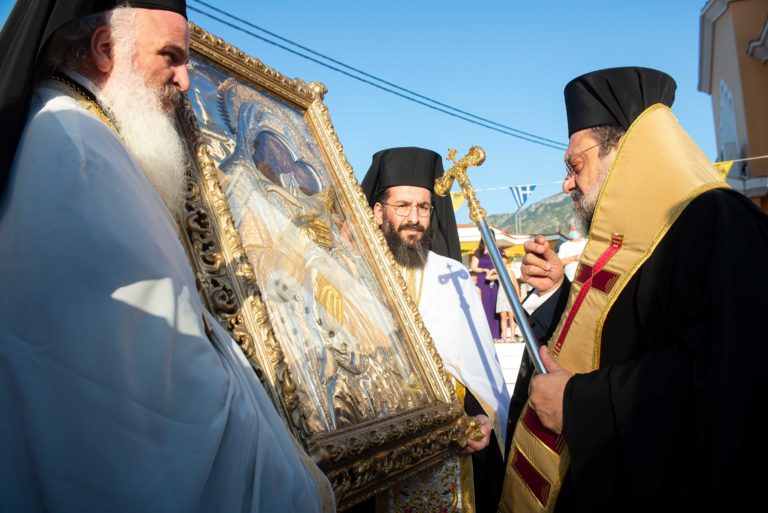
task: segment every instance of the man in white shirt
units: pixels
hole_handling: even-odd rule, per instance
[[[587,241],[574,223],[571,223],[568,235],[569,239],[561,244],[557,254],[564,268],[565,274],[571,282],[573,282],[579,259],[586,245]]]

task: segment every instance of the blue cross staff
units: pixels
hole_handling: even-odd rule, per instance
[[[542,375],[547,373],[538,352],[538,345],[527,318],[518,297],[515,293],[506,268],[503,263],[495,241],[492,237],[486,221],[486,212],[481,206],[476,197],[475,192],[467,176],[467,168],[482,165],[486,157],[485,151],[480,146],[472,146],[469,151],[464,157],[457,161],[456,156],[457,151],[449,148],[447,159],[453,162],[453,166],[440,178],[435,181],[434,190],[437,195],[446,196],[452,187],[454,179],[458,182],[467,202],[470,213],[470,217],[476,224],[488,250],[494,266],[498,273],[503,288],[512,306],[514,315],[518,325],[521,329],[526,348],[537,372]]]

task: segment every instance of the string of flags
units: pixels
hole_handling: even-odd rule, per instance
[[[724,181],[727,176],[734,162],[735,161],[724,161],[722,162],[717,162],[713,163],[713,165],[720,176]]]
[[[483,192],[501,190],[509,190],[512,194],[514,200],[518,207],[518,211],[525,204],[538,185],[562,184],[561,180],[560,181],[545,182],[534,184],[530,184],[479,189],[475,189],[475,192]],[[464,193],[460,191],[455,192],[451,192],[452,205],[455,212],[462,206],[465,199]]]
[[[768,155],[763,155],[761,156],[751,157],[719,162],[714,162],[713,165],[723,180],[725,180],[733,164],[733,163],[768,158]]]
[[[531,184],[512,186],[507,186],[479,189],[475,189],[475,192],[482,192],[502,190],[509,190],[512,194],[519,211],[522,208],[538,185],[562,184],[562,180],[561,181],[545,182],[535,184]],[[759,156],[711,163],[724,181],[734,163],[739,162],[768,158],[768,155]],[[457,192],[451,192],[451,198],[454,212],[459,210],[465,200],[464,192],[459,191]]]
[[[535,189],[537,185],[522,185],[518,186],[508,187],[513,196],[513,198],[519,210],[526,202]]]

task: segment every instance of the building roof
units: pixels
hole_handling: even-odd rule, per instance
[[[489,229],[493,231],[496,237],[497,245],[500,249],[505,250],[508,255],[523,255],[523,245],[526,241],[530,240],[533,236],[529,234],[514,234],[498,227],[489,224]],[[475,224],[458,224],[459,237],[463,255],[475,250],[481,238],[479,230]],[[567,240],[566,236],[558,232],[551,234],[543,234],[553,247],[559,242]]]
[[[766,64],[768,61],[768,19],[767,17],[762,29],[761,34],[758,38],[749,42],[747,53],[751,56],[759,60],[762,64]]]
[[[699,74],[698,90],[711,95],[711,85],[712,65],[714,49],[714,26],[716,21],[727,11],[730,0],[709,0],[701,10],[700,19]]]

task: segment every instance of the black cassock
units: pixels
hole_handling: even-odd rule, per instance
[[[758,417],[766,403],[768,323],[768,217],[743,195],[727,190],[715,190],[700,195],[687,206],[655,250],[622,291],[607,316],[603,329],[599,370],[574,376],[566,387],[564,401],[564,431],[573,460],[555,511],[634,511],[665,504],[668,497],[716,497],[730,501],[747,501],[765,473],[754,468],[765,463],[766,450]],[[512,429],[527,397],[531,361],[526,357],[509,407]],[[549,300],[549,310],[564,310],[564,291]],[[549,338],[553,324],[539,329]]]
[[[489,444],[484,450],[472,453],[473,478],[476,513],[495,513],[501,496],[505,467],[501,451],[496,442],[496,434],[492,431]],[[491,417],[482,407],[468,389],[465,391],[464,410],[470,416],[481,414]]]

